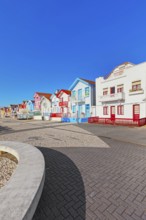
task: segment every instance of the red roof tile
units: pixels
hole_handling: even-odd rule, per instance
[[[43,96],[50,100],[50,98],[52,94],[48,93],[35,92],[38,94],[38,95],[42,97]]]
[[[57,94],[57,96],[58,98],[62,91],[63,92],[67,94],[67,95],[71,95],[71,91],[69,90],[61,89]]]

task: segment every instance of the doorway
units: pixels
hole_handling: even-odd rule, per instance
[[[115,106],[111,106],[111,120],[114,121],[115,119]]]
[[[140,105],[138,104],[134,105],[133,106],[133,121],[139,120],[140,116]]]

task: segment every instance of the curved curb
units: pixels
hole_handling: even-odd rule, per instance
[[[16,169],[12,175],[10,179],[6,185],[0,189],[0,220],[9,220],[7,219],[16,220],[31,220],[33,216],[37,206],[43,189],[45,177],[45,164],[43,156],[41,152],[36,148],[31,145],[23,143],[7,141],[0,141],[0,150],[5,151],[14,155],[18,160],[18,164]]]

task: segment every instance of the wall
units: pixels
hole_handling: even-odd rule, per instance
[[[39,150],[31,145],[24,143],[5,141],[0,141],[0,150],[13,154],[18,160],[18,164],[15,171],[6,185],[0,189],[0,220],[31,220],[33,216],[40,198],[43,189],[45,177],[45,164],[43,156]]]
[[[82,97],[84,100],[85,101],[78,103],[80,102],[75,102],[71,97],[71,106],[75,105],[76,107],[76,113],[73,113],[71,108],[72,115],[71,113],[72,117],[78,117],[77,113],[78,109],[78,106],[81,105],[82,105],[82,112],[86,113],[85,112],[85,104],[89,104],[90,106],[90,113],[91,111],[91,98],[93,95],[93,90],[91,90],[91,86],[87,84],[80,81],[79,81],[76,86],[72,89],[72,91],[76,91],[76,100],[78,100],[78,90],[81,89],[82,89]],[[89,96],[87,97],[85,97],[85,88],[88,87],[89,87]],[[84,115],[81,116],[84,117]]]
[[[136,65],[128,69],[126,69],[122,75],[115,77],[111,77],[108,79],[104,80],[102,76],[96,79],[96,115],[100,117],[103,117],[110,118],[110,106],[114,105],[116,108],[115,117],[122,118],[133,118],[133,105],[136,104],[140,104],[140,118],[146,117],[146,101],[143,100],[146,100],[146,62]],[[124,84],[125,101],[121,101],[103,102],[100,102],[100,98],[103,94],[103,88],[107,88],[110,89],[110,87],[120,85],[120,84]],[[132,89],[132,82],[137,81],[141,79],[141,87],[143,90],[143,92],[137,92],[140,94],[137,94],[133,92],[129,93],[129,90]],[[117,115],[117,105],[121,105],[119,104],[124,105],[124,115]],[[109,106],[109,115],[103,115],[103,106]],[[108,89],[108,93],[109,95],[109,91]]]
[[[59,100],[56,96],[57,95],[53,94],[51,100],[52,107],[51,112],[54,113],[60,113]]]
[[[43,115],[45,113],[50,114],[51,112],[51,103],[47,98],[43,97],[41,100],[41,114]]]

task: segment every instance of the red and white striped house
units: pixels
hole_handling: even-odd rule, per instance
[[[61,89],[58,93],[57,95],[59,99],[60,112],[62,113],[63,117],[70,117],[71,115],[71,102],[70,104],[71,91],[69,90]]]

